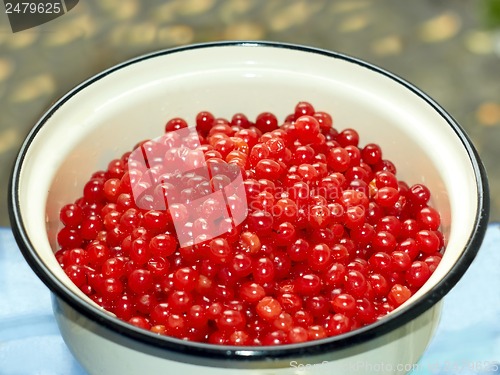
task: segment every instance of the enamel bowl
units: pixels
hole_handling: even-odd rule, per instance
[[[72,352],[89,374],[195,374],[218,375],[367,374],[407,374],[423,353],[435,330],[440,314],[440,301],[462,276],[476,255],[484,236],[488,219],[489,200],[486,175],[474,147],[460,126],[434,101],[414,86],[388,72],[365,62],[336,53],[300,46],[262,42],[225,42],[188,46],[154,53],[125,62],[101,73],[75,88],[53,105],[34,127],[23,144],[13,170],[10,194],[10,214],[15,237],[28,263],[53,293],[54,312],[63,338]],[[442,261],[427,283],[409,300],[386,317],[369,326],[335,337],[307,343],[277,347],[227,347],[183,341],[147,332],[125,323],[99,308],[73,285],[59,266],[54,256],[60,208],[80,196],[83,185],[92,172],[105,167],[109,161],[127,151],[140,140],[160,136],[166,119],[179,116],[193,122],[197,111],[208,110],[222,118],[240,111],[253,118],[262,111],[271,110],[282,120],[300,100],[310,101],[317,109],[332,113],[337,129],[352,127],[359,131],[362,145],[373,141],[380,144],[386,156],[398,166],[398,177],[412,184],[422,182],[429,187],[433,195],[433,204],[442,214],[442,229],[446,238],[446,250]]]

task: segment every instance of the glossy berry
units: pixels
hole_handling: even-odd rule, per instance
[[[295,122],[295,132],[297,137],[303,145],[308,144],[314,142],[314,141],[319,133],[320,129],[319,123],[317,119],[310,115],[305,114],[297,118]]]
[[[275,299],[271,297],[267,296],[259,301],[256,306],[256,311],[258,315],[262,318],[266,320],[272,320],[276,318],[281,314],[282,308],[279,302]]]
[[[382,158],[382,152],[380,147],[376,144],[368,144],[363,148],[361,152],[361,156],[364,162],[370,165],[374,165],[380,162]]]
[[[309,254],[308,260],[308,264],[311,269],[317,271],[325,270],[330,265],[331,255],[331,250],[329,246],[323,243],[320,243],[312,248]]]
[[[436,231],[440,226],[441,222],[439,213],[435,209],[431,207],[423,207],[418,213],[416,219],[418,220],[420,228],[425,229]]]
[[[431,274],[428,263],[421,261],[414,261],[405,273],[405,277],[408,284],[414,288],[420,287],[427,281]]]
[[[410,199],[413,204],[417,206],[422,206],[426,205],[430,198],[430,192],[428,188],[424,185],[422,184],[414,184],[410,189]]]
[[[354,297],[350,294],[342,293],[335,296],[331,302],[331,305],[334,311],[338,313],[341,313],[347,316],[351,316],[355,313],[356,309],[356,301]]]
[[[128,275],[128,286],[133,293],[140,294],[147,294],[151,289],[153,285],[153,279],[150,271],[142,269],[137,269],[133,271]]]
[[[83,219],[83,211],[81,207],[75,204],[68,204],[61,208],[60,213],[60,220],[66,227],[73,228],[77,227],[81,223]]]
[[[400,284],[395,284],[391,289],[388,295],[388,300],[396,307],[397,307],[405,302],[410,298],[412,294],[408,287],[405,286]]]
[[[263,133],[272,131],[273,130],[277,129],[278,125],[278,121],[275,115],[269,112],[263,112],[257,116],[255,123],[255,126]]]
[[[417,233],[415,237],[416,243],[419,248],[423,253],[430,254],[435,253],[440,250],[441,244],[440,239],[438,235],[435,231],[427,230],[422,230]]]
[[[208,134],[214,123],[215,118],[214,117],[210,112],[206,111],[202,111],[197,114],[196,119],[196,128],[199,133],[204,136]]]

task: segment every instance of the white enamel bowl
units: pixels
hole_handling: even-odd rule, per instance
[[[72,352],[90,374],[166,374],[248,375],[335,374],[405,374],[424,352],[438,322],[441,298],[450,290],[466,270],[478,251],[487,225],[489,200],[485,173],[477,154],[463,130],[438,104],[409,83],[383,70],[353,58],[322,50],[284,44],[227,42],[189,46],[146,55],[111,68],[78,86],[57,102],[37,123],[24,142],[13,170],[10,195],[10,214],[15,237],[27,261],[54,294],[54,310],[62,335]],[[410,184],[424,182],[433,193],[433,204],[441,213],[447,245],[443,260],[429,281],[410,300],[388,316],[374,324],[340,336],[303,344],[278,347],[226,347],[181,341],[140,330],[113,317],[91,303],[69,280],[58,265],[54,256],[59,208],[79,196],[83,185],[93,171],[104,168],[108,161],[128,150],[139,140],[160,136],[166,119],[177,116],[193,121],[197,111],[208,110],[224,118],[240,111],[252,117],[265,110],[274,111],[282,120],[300,100],[310,101],[316,108],[333,113],[336,128],[355,127],[361,135],[361,143],[377,142],[383,148],[385,157],[393,160],[398,167],[398,176]]]

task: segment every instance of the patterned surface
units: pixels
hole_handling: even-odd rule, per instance
[[[338,51],[361,58],[385,68],[407,79],[431,95],[465,127],[479,151],[489,172],[492,192],[500,192],[500,171],[498,167],[500,131],[500,30],[487,27],[493,19],[485,6],[495,0],[465,1],[423,0],[409,2],[397,0],[253,0],[80,0],[79,4],[68,14],[39,27],[13,34],[0,5],[0,225],[9,225],[5,199],[10,168],[22,140],[39,115],[59,96],[88,77],[125,59],[150,51],[191,43],[220,40],[249,39],[262,39],[304,44]],[[500,199],[493,193],[492,219],[500,220]]]
[[[497,250],[500,242],[500,224],[492,224],[488,229],[484,243],[477,257],[465,275],[444,299],[441,321],[434,337],[420,362],[416,365],[406,364],[397,364],[408,370],[413,369],[412,375],[500,375],[500,300],[496,286],[500,285],[500,254]],[[50,293],[28,266],[20,254],[9,229],[3,228],[0,232],[0,313],[0,375],[85,375],[84,371],[72,356],[63,342],[52,314]],[[387,368],[388,364],[380,363],[381,368]],[[381,372],[374,368],[370,373]],[[25,359],[29,352],[29,362]]]

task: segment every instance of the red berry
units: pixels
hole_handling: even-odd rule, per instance
[[[420,225],[420,228],[435,231],[439,229],[440,223],[440,215],[436,210],[431,207],[424,207],[419,211],[417,215],[417,219]]]
[[[296,148],[294,152],[292,157],[292,161],[294,165],[298,165],[306,163],[309,164],[313,163],[314,161],[315,152],[313,148],[308,145],[304,145]]]
[[[427,263],[430,272],[433,273],[439,264],[442,258],[441,254],[437,253],[435,254],[437,255],[432,255],[428,256],[424,259],[425,263]]]
[[[345,148],[337,147],[330,150],[327,157],[327,164],[331,171],[336,172],[345,172],[349,168],[351,161],[349,154]]]
[[[275,276],[274,265],[273,261],[266,257],[263,257],[256,260],[254,264],[252,274],[253,278],[257,283],[262,284],[268,283],[273,281]]]
[[[295,132],[297,137],[303,145],[311,143],[315,140],[317,135],[319,134],[320,128],[319,123],[316,118],[310,115],[303,115],[296,119],[295,124]]]
[[[151,326],[147,319],[145,317],[139,316],[134,316],[128,320],[129,323],[137,327],[148,330],[152,327]]]
[[[353,316],[356,310],[356,301],[354,297],[349,294],[343,293],[337,295],[331,302],[332,307],[335,312],[343,314],[347,316]]]
[[[306,328],[299,326],[294,326],[296,327],[292,327],[288,333],[288,339],[290,343],[299,343],[308,341],[309,337],[308,335],[308,331]]]
[[[290,244],[287,248],[287,253],[291,260],[294,261],[298,262],[306,260],[308,258],[310,245],[309,244],[305,239],[301,238],[298,239],[294,241],[296,242]]]
[[[255,303],[259,301],[265,297],[265,292],[264,288],[260,285],[256,283],[250,282],[241,285],[240,290],[240,296],[243,301],[250,303]]]
[[[124,287],[122,282],[118,279],[111,277],[103,280],[100,286],[100,292],[103,298],[108,301],[114,301],[118,299],[121,295],[123,291]]]
[[[431,272],[427,263],[422,261],[414,261],[406,272],[405,277],[410,286],[416,288],[420,287],[427,281],[431,274]]]
[[[80,233],[76,229],[72,229],[69,227],[63,227],[58,233],[57,237],[57,241],[59,245],[63,248],[71,249],[72,248],[76,248],[80,247],[82,243],[82,239]]]
[[[227,310],[222,311],[218,317],[216,323],[218,328],[222,331],[228,331],[232,332],[242,330],[246,327],[246,320],[242,312],[229,309],[225,309]]]
[[[384,252],[376,252],[369,258],[368,262],[373,272],[378,273],[384,274],[388,273],[391,269],[392,265],[392,260],[388,253]]]
[[[374,322],[377,318],[377,313],[375,309],[374,304],[367,298],[363,298],[356,300],[356,310],[357,308],[356,316],[357,320],[362,324],[369,324]]]
[[[259,301],[256,306],[256,311],[258,315],[262,318],[266,320],[273,320],[281,314],[282,308],[279,302],[275,299],[271,297],[267,296]]]
[[[341,313],[337,313],[328,317],[325,326],[327,332],[329,336],[339,335],[350,331],[352,324],[351,319],[345,315]]]
[[[142,269],[137,269],[133,271],[128,275],[128,286],[133,293],[140,294],[147,294],[153,286],[153,279],[150,271]]]
[[[429,201],[430,197],[430,192],[428,188],[424,185],[422,184],[414,184],[410,189],[410,196],[411,202],[417,206],[424,206]]]
[[[359,141],[359,135],[356,130],[352,129],[344,129],[343,131],[339,133],[336,139],[339,144],[343,147],[345,147],[349,145],[357,146]]]
[[[186,121],[184,119],[180,118],[173,118],[166,123],[165,128],[165,132],[168,132],[178,130],[184,128],[185,128],[188,126]]]
[[[81,207],[75,204],[68,204],[61,208],[60,213],[60,219],[63,224],[67,227],[72,228],[76,228],[80,224],[83,219],[83,211]]]
[[[383,187],[379,189],[375,197],[375,202],[382,207],[390,207],[394,205],[397,201],[399,198],[399,193],[397,189],[390,187]]]
[[[368,281],[374,294],[377,298],[382,298],[386,296],[389,291],[390,286],[387,280],[384,276],[377,273],[373,273],[368,276]]]
[[[73,283],[78,287],[82,287],[87,283],[87,279],[85,269],[82,265],[72,264],[64,268],[65,272]]]
[[[391,253],[391,270],[394,271],[399,272],[403,272],[407,270],[411,266],[411,262],[412,258],[408,252],[403,251],[399,250],[401,251],[395,251]]]
[[[318,111],[313,114],[314,118],[315,117],[319,124],[322,131],[326,133],[336,129],[332,129],[333,124],[333,120],[330,114],[326,113],[327,112]]]
[[[368,287],[367,281],[364,275],[360,271],[352,270],[347,272],[345,283],[345,288],[346,292],[354,296],[355,298],[359,298],[363,297],[366,292]]]
[[[190,267],[183,267],[178,269],[174,272],[173,279],[173,285],[176,290],[191,291],[198,285],[198,271]]]
[[[197,114],[196,119],[196,128],[199,133],[204,136],[208,134],[214,123],[215,118],[214,117],[211,113],[206,111],[202,111]]]
[[[173,290],[169,295],[167,301],[169,308],[172,312],[179,313],[183,313],[189,310],[193,302],[193,297],[189,292],[178,290]]]
[[[417,233],[415,238],[417,247],[418,246],[419,250],[426,254],[430,254],[435,253],[439,251],[441,246],[441,242],[439,237],[435,231],[427,230],[422,230]]]
[[[315,112],[314,108],[311,103],[303,101],[296,104],[294,111],[294,116],[295,120],[296,120],[302,116],[307,115],[312,116],[316,113]]]
[[[295,287],[298,294],[311,296],[319,293],[322,287],[322,282],[319,276],[315,274],[304,274],[296,279]]]
[[[396,177],[392,172],[383,170],[381,171],[376,172],[375,177],[375,184],[377,188],[389,187],[397,189],[398,187],[398,181]]]
[[[381,147],[376,144],[368,144],[362,149],[361,154],[361,156],[364,162],[365,162],[370,165],[374,165],[381,161],[382,155]]]
[[[308,327],[308,339],[311,340],[319,340],[324,338],[327,337],[327,333],[325,328],[323,326],[319,325],[312,325]]]
[[[309,254],[308,263],[312,270],[319,271],[324,270],[330,265],[331,253],[330,247],[324,243],[320,243],[312,248]]]
[[[395,248],[397,244],[396,238],[392,233],[385,231],[378,231],[375,235],[372,241],[372,247],[374,251],[378,251],[388,253],[392,252]]]
[[[388,295],[388,300],[396,307],[400,306],[402,304],[411,297],[412,294],[408,287],[399,284],[395,284],[391,289]]]
[[[255,123],[255,126],[262,132],[269,132],[278,128],[278,123],[277,119],[275,115],[269,112],[263,112],[257,116]]]
[[[363,225],[366,219],[366,211],[363,205],[358,205],[349,207],[345,210],[344,221],[344,225],[348,228],[352,230],[358,228]]]
[[[86,201],[92,203],[99,203],[103,202],[106,198],[104,194],[104,181],[101,179],[92,179],[86,183],[83,190],[83,194]]]

